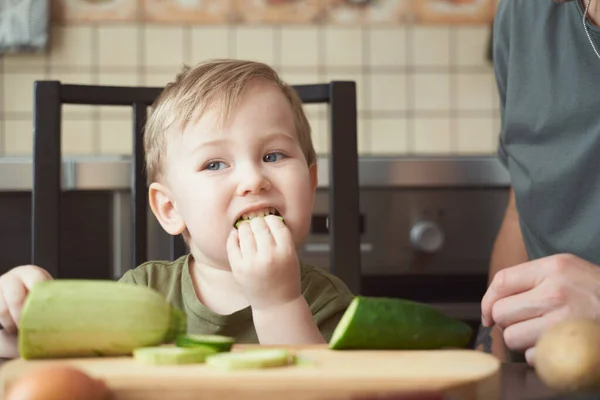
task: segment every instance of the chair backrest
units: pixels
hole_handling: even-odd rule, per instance
[[[58,81],[36,81],[34,85],[34,137],[33,160],[32,227],[32,263],[43,267],[56,278],[70,278],[61,269],[60,247],[61,243],[61,112],[63,104],[132,106],[133,110],[133,171],[131,192],[133,224],[133,253],[130,266],[134,267],[145,261],[147,256],[147,189],[144,166],[143,134],[147,115],[147,107],[151,105],[163,89],[159,87],[129,87],[64,84]],[[360,248],[356,92],[355,82],[334,81],[324,84],[293,85],[304,103],[329,103],[330,143],[329,170],[329,210],[330,270],[344,281],[355,294],[360,293]],[[182,237],[171,237],[171,258],[175,259],[187,252]]]

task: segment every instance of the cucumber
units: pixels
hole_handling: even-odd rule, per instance
[[[258,369],[285,366],[290,364],[290,354],[287,350],[281,349],[264,349],[260,350],[255,350],[240,352],[232,352],[220,353],[207,357],[206,364],[214,368],[224,370],[253,369]]]
[[[435,349],[447,347],[454,347],[463,348],[469,343],[472,333],[472,328],[467,324],[459,320],[446,315],[430,305],[407,300],[392,298],[356,296],[351,303],[336,327],[333,333],[328,347],[333,350],[352,349]]]
[[[219,335],[195,335],[190,334],[186,335],[179,335],[176,340],[176,346],[181,347],[194,347],[199,345],[204,346],[208,346],[214,348],[218,352],[226,352],[230,350],[234,343],[235,339],[231,337]]]
[[[313,360],[304,356],[293,355],[293,364],[299,367],[312,367],[316,366],[316,362]]]
[[[147,287],[113,281],[93,280],[61,280],[57,279],[37,283],[30,291],[24,304],[19,324],[18,341],[19,353],[25,359],[131,355],[134,348],[160,345],[174,341],[177,336],[186,332],[187,318],[184,312],[172,306],[161,293]]]
[[[235,228],[239,228],[239,225],[243,222],[249,222],[249,220],[247,220],[239,219],[235,224]],[[284,220],[284,218],[280,216],[278,216],[283,222]]]
[[[176,365],[187,364],[204,363],[207,357],[218,352],[213,347],[199,345],[192,348],[188,348],[164,346],[146,347],[138,348],[133,351],[133,359],[141,363],[151,365]]]

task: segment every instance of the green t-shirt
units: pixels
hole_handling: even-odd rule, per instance
[[[147,262],[125,273],[119,281],[150,287],[163,294],[172,305],[179,308],[185,312],[188,318],[188,333],[195,334],[217,334],[235,337],[237,343],[259,343],[253,322],[251,308],[247,307],[228,315],[217,314],[206,307],[197,299],[189,268],[189,259],[192,255],[186,255],[172,262],[168,261],[153,261]],[[322,269],[301,263],[301,289],[313,315],[315,321],[326,341],[329,341],[334,329],[354,296],[343,282],[338,278]]]

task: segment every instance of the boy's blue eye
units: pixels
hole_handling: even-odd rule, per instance
[[[219,170],[226,167],[226,165],[224,162],[218,161],[212,161],[204,165],[206,166],[203,168],[207,170],[214,171]],[[222,166],[222,168],[220,168],[218,167]]]
[[[278,152],[271,152],[273,153],[268,153],[268,154],[264,156],[263,161],[268,162],[275,162],[280,160],[285,157],[282,153]]]

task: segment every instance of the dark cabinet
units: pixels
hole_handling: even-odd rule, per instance
[[[61,262],[61,270],[67,276],[76,278],[99,279],[112,279],[113,262],[111,233],[112,229],[112,193],[108,191],[65,191],[62,195],[61,217],[62,221]],[[31,194],[27,192],[0,192],[0,273],[4,273],[15,266],[31,263]]]

